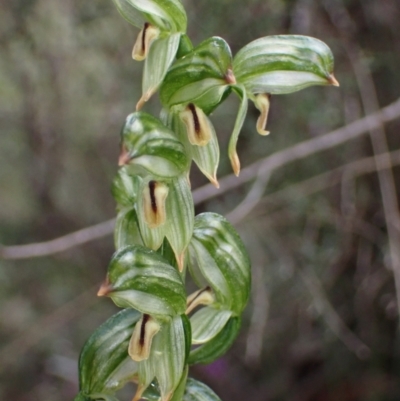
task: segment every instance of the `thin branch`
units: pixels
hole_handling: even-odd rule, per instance
[[[23,259],[42,256],[46,256],[67,250],[69,249],[103,237],[112,233],[115,223],[115,218],[107,221],[97,224],[49,241],[38,243],[34,243],[25,245],[9,246],[0,247],[0,259]]]
[[[320,281],[311,268],[303,268],[298,270],[314,301],[314,305],[318,312],[323,318],[334,334],[345,344],[348,349],[354,353],[361,359],[368,359],[371,352],[369,347],[365,344],[347,327],[330,302],[326,294]]]
[[[324,5],[342,40],[342,43],[352,66],[360,94],[364,111],[367,115],[374,112],[379,109],[379,104],[375,84],[370,70],[367,64],[361,61],[363,54],[362,50],[354,38],[355,25],[347,10],[343,5],[341,0],[329,1],[325,0]],[[393,272],[396,290],[398,312],[400,309],[400,252],[399,248],[400,238],[400,220],[399,207],[396,190],[395,182],[391,166],[385,169],[380,167],[380,163],[390,164],[390,159],[386,160],[376,157],[376,163],[378,170],[378,176],[383,207],[389,242],[390,266]],[[383,121],[379,121],[379,124],[375,127],[370,127],[369,132],[374,155],[388,155],[388,145]]]
[[[400,117],[400,98],[379,111],[325,135],[305,141],[286,149],[273,154],[244,168],[238,178],[232,174],[220,179],[220,189],[216,190],[214,186],[208,184],[193,191],[194,204],[199,204],[238,187],[252,180],[259,174],[265,174],[294,161],[341,144],[349,140],[354,139],[385,122],[390,122]],[[51,255],[80,245],[111,234],[115,223],[115,218],[105,222],[91,226],[56,239],[49,241],[24,245],[6,246],[0,247],[0,259],[24,259],[34,257]]]
[[[321,151],[326,150],[356,138],[366,133],[370,129],[376,128],[383,122],[389,122],[400,117],[400,99],[383,108],[379,111],[336,130],[329,133],[300,143],[291,147],[275,153],[242,169],[239,178],[233,175],[229,175],[219,180],[220,186],[219,192],[210,183],[194,191],[193,195],[196,203],[201,203],[221,194],[238,187],[254,179],[260,170],[266,173],[289,163],[306,157]]]
[[[261,200],[271,175],[271,173],[263,174],[260,170],[254,183],[252,187],[245,198],[230,212],[225,216],[229,221],[234,224],[244,219],[253,209]]]

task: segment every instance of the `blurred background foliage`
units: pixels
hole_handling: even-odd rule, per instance
[[[197,206],[197,211],[210,210],[229,215],[246,242],[253,264],[253,292],[239,339],[229,353],[215,364],[192,368],[192,375],[211,385],[223,400],[358,401],[388,401],[400,398],[400,352],[397,334],[398,308],[392,269],[400,266],[391,263],[387,221],[393,222],[392,253],[400,248],[397,236],[398,227],[397,192],[389,189],[389,208],[383,208],[380,184],[390,170],[399,189],[399,155],[393,158],[393,168],[379,177],[369,157],[385,146],[385,133],[390,152],[400,148],[400,120],[395,118],[375,133],[377,147],[373,148],[368,132],[354,140],[282,166],[255,181],[262,199],[244,199],[254,184],[248,183],[228,192],[212,192],[213,197]],[[132,111],[140,93],[142,64],[131,61],[130,54],[137,31],[119,16],[111,0],[82,1],[78,0],[0,0],[0,243],[5,246],[45,241],[112,218],[116,211],[109,187],[117,169],[119,131],[126,116]],[[195,44],[212,35],[223,36],[235,52],[251,40],[271,34],[303,34],[317,37],[328,43],[336,57],[336,72],[341,88],[311,88],[292,95],[273,97],[269,128],[272,133],[266,138],[256,135],[255,124],[258,112],[251,107],[238,147],[243,167],[302,141],[318,138],[397,100],[400,93],[400,5],[398,0],[184,0],[189,19],[189,35]],[[77,357],[86,338],[116,310],[108,300],[95,297],[114,247],[111,235],[47,257],[14,260],[0,256],[0,399],[18,401],[54,401],[71,399],[77,391]],[[238,105],[232,96],[212,116],[223,149],[219,177],[231,174],[225,151]],[[207,183],[196,169],[191,176],[193,189]],[[157,114],[160,105],[154,99],[145,108]],[[127,400],[134,393],[128,391],[120,397]],[[360,169],[350,164],[361,159]]]

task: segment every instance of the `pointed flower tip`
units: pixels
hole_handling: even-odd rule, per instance
[[[129,162],[131,158],[128,151],[125,147],[126,146],[122,146],[121,151],[119,156],[118,165],[119,166],[123,166],[129,163]]]
[[[185,253],[184,252],[180,253],[182,254],[176,255],[176,257],[178,268],[180,273],[182,273],[184,266],[185,257]]]
[[[149,89],[146,93],[145,92],[139,100],[136,105],[136,111],[140,111],[143,107],[145,103],[149,100],[155,91],[157,89],[151,88],[153,89]]]
[[[225,81],[229,84],[231,85],[235,85],[237,82],[234,74],[232,70],[233,69],[228,69],[225,75]]]
[[[210,182],[218,189],[220,188],[220,185],[216,177],[215,176],[210,178]]]
[[[100,288],[97,293],[97,296],[101,297],[102,296],[107,296],[111,291],[112,293],[113,288],[107,277],[104,283],[100,286]]]
[[[137,390],[132,400],[133,401],[138,401],[140,400],[143,393],[145,389],[142,385],[139,385],[137,388]]]
[[[240,161],[238,156],[236,152],[231,155],[230,156],[231,163],[234,174],[238,177],[240,172],[241,167],[240,166]]]
[[[339,87],[340,85],[336,78],[335,78],[333,74],[330,74],[328,78],[328,82],[333,86]]]
[[[144,96],[142,96],[139,100],[136,105],[136,111],[140,111],[143,107],[146,101],[145,99],[144,101]]]

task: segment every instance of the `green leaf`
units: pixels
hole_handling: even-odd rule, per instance
[[[238,138],[244,122],[247,112],[248,104],[247,95],[245,89],[243,85],[238,85],[234,87],[234,90],[238,95],[240,99],[240,104],[239,111],[236,118],[234,127],[233,132],[230,138],[228,150],[229,157],[234,172],[237,177],[240,171],[240,161],[236,150]]]
[[[196,380],[189,378],[187,381],[186,389],[182,401],[221,401],[219,397],[206,385]]]
[[[184,266],[184,255],[193,233],[194,219],[194,207],[193,200],[187,176],[182,175],[174,179],[168,184],[169,188],[169,192],[166,202],[166,215],[167,220],[165,226],[165,234],[175,254],[179,270],[182,271]]]
[[[114,230],[114,239],[115,247],[117,250],[125,247],[132,244],[137,244],[142,245],[142,240],[139,229],[139,225],[135,208],[128,208],[122,210],[118,213]]]
[[[122,307],[130,307],[138,310],[143,313],[155,316],[173,316],[177,314],[184,314],[186,307],[186,296],[183,284],[180,276],[176,269],[169,265],[161,255],[144,247],[132,245],[117,251],[113,256],[108,268],[108,272],[106,281],[99,290],[99,295],[106,295],[112,298],[116,305]]]
[[[160,89],[160,97],[164,106],[169,108],[175,105],[191,103],[195,103],[199,107],[208,115],[219,103],[229,89],[231,83],[231,70],[232,58],[230,49],[228,45],[222,38],[215,37],[206,40],[183,57],[179,59],[173,64],[168,72]]]
[[[179,139],[184,145],[186,150],[186,154],[190,156],[204,175],[217,187],[219,187],[217,179],[217,171],[220,157],[220,153],[218,141],[215,130],[211,121],[208,120],[211,131],[211,140],[204,146],[192,145],[189,141],[185,125],[180,119],[178,114],[174,113],[173,116],[173,131],[177,134]]]
[[[129,341],[135,325],[140,318],[140,313],[131,309],[125,309],[110,318],[95,331],[87,341],[82,349],[79,361],[79,373],[80,389],[83,394],[104,393],[111,393],[116,391],[133,378],[137,372],[137,365],[129,356],[127,351]]]
[[[155,175],[161,177],[174,177],[187,170],[188,162],[183,145],[177,140],[174,134],[157,119],[149,114],[141,112],[137,112],[128,116],[124,127],[121,134],[122,138],[122,149],[120,159],[120,165],[128,165],[127,173],[145,175]]]
[[[190,319],[192,330],[192,344],[202,344],[207,342],[213,339],[224,327],[232,315],[232,311],[222,310],[218,310],[211,307],[204,307],[195,313]]]
[[[154,336],[149,358],[139,363],[138,366],[139,380],[137,394],[135,398],[142,393],[150,384],[154,378],[157,380],[162,400],[169,400],[172,394],[179,384],[185,373],[184,364],[186,356],[186,340],[184,327],[181,316],[177,316],[163,324],[159,332]]]
[[[176,33],[167,36],[159,38],[153,41],[150,47],[148,55],[145,62],[143,77],[142,92],[143,94],[141,99],[138,104],[137,108],[140,109],[144,102],[148,101],[153,94],[157,91],[174,59],[177,53],[180,41],[181,33]]]
[[[233,63],[233,70],[238,83],[242,83],[251,94],[259,93],[280,94],[290,93],[314,85],[338,85],[333,75],[333,54],[327,45],[321,41],[311,37],[296,35],[280,35],[261,38],[250,43],[240,50],[235,57]]]
[[[231,346],[235,340],[239,332],[241,324],[241,320],[240,317],[232,317],[227,323],[221,331],[211,340],[207,343],[203,344],[191,351],[188,362],[190,365],[199,363],[203,364],[207,364],[211,363],[226,353]]]
[[[204,213],[196,216],[193,236],[189,248],[190,261],[189,266],[190,271],[197,269],[192,266],[197,264],[197,267],[215,293],[217,301],[223,309],[231,310],[236,314],[240,314],[246,305],[249,295],[251,277],[250,276],[250,262],[247,253],[239,236],[233,227],[224,217],[214,213]]]
[[[142,27],[145,21],[147,21],[165,31],[172,32],[186,32],[187,20],[185,11],[179,0],[113,0],[118,10],[125,19],[131,24],[140,28]]]
[[[131,176],[127,171],[126,167],[121,167],[113,181],[112,188],[112,194],[115,200],[120,208],[125,207],[131,207],[135,204],[140,183],[140,179],[135,176]]]

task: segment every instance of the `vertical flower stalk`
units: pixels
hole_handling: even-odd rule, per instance
[[[115,229],[115,252],[109,264],[105,280],[97,295],[108,297],[122,310],[108,320],[93,333],[83,348],[79,362],[80,390],[75,401],[101,400],[116,401],[116,392],[131,380],[138,385],[132,400],[159,399],[163,401],[219,401],[218,396],[205,385],[188,377],[188,365],[213,362],[228,350],[240,330],[241,316],[249,298],[251,277],[250,260],[242,241],[233,227],[223,216],[213,213],[195,214],[189,179],[191,164],[195,163],[208,179],[218,188],[217,171],[220,154],[217,135],[209,116],[232,92],[240,98],[240,104],[228,150],[234,173],[240,175],[240,161],[235,147],[251,100],[261,112],[255,129],[262,135],[268,134],[267,125],[271,95],[287,94],[314,85],[339,85],[333,75],[333,56],[327,45],[314,38],[284,35],[260,38],[247,45],[233,57],[229,45],[220,37],[211,37],[194,48],[186,34],[187,16],[180,0],[113,0],[118,10],[127,21],[140,29],[131,54],[136,61],[144,60],[142,94],[137,104],[138,111],[159,88],[162,108],[160,119],[142,111],[130,114],[123,125],[120,142],[119,170],[112,187],[118,214]],[[185,280],[188,273],[199,288],[191,294],[186,293]]]

